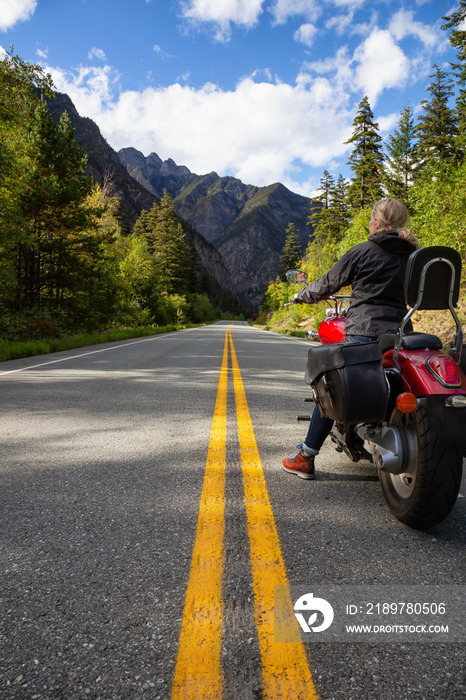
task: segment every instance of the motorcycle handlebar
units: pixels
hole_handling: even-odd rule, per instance
[[[324,301],[328,301],[326,302],[333,300],[337,301],[341,300],[350,299],[352,295],[332,295],[324,299],[321,300]],[[286,306],[298,304],[302,304],[306,303],[298,299],[293,299],[289,302],[284,304],[284,306]]]

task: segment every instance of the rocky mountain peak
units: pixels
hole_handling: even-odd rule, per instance
[[[162,176],[167,177],[181,178],[188,177],[192,174],[186,166],[178,166],[173,159],[169,158],[161,164],[159,172]]]

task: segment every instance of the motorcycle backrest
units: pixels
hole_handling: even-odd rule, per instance
[[[432,246],[418,249],[410,255],[406,270],[404,291],[407,304],[412,308],[432,310],[441,309],[450,309],[458,303],[461,272],[461,257],[456,250],[447,246]]]

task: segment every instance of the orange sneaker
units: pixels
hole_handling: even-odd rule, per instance
[[[315,455],[308,455],[304,454],[302,446],[298,454],[293,458],[285,458],[282,463],[283,468],[286,472],[295,474],[301,478],[310,480],[315,479]]]

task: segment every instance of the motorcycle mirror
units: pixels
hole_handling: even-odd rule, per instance
[[[288,283],[293,284],[303,283],[307,283],[309,277],[307,273],[299,270],[289,270],[286,274],[286,278]]]

